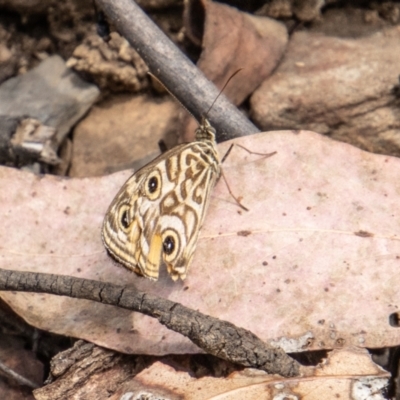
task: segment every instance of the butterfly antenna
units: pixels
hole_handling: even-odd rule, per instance
[[[153,74],[149,71],[146,73],[152,78],[158,82],[177,102],[182,107],[192,116],[194,117],[194,116],[187,108],[163,83]]]
[[[234,77],[244,68],[240,68],[234,72],[228,79],[218,94],[205,114],[206,115],[202,118],[206,118],[216,102],[227,86],[232,79]],[[181,106],[191,115],[194,117],[194,116],[179,100],[155,75],[149,71],[148,70],[147,74],[157,81]]]
[[[227,86],[232,79],[234,77],[244,68],[240,68],[234,72],[228,79],[222,88],[217,96],[214,100],[209,108],[206,113],[204,117],[205,119],[209,113],[216,102]]]

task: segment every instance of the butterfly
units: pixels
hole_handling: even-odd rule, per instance
[[[109,207],[104,220],[102,231],[102,238],[105,246],[112,257],[129,269],[152,280],[158,280],[161,265],[165,264],[172,280],[185,279],[195,250],[199,234],[210,199],[211,192],[221,174],[221,164],[216,145],[216,131],[204,117],[196,132],[196,141],[179,145],[161,155],[132,175],[121,188]]]

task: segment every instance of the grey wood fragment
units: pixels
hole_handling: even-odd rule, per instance
[[[58,162],[56,155],[59,146],[76,122],[80,120],[99,97],[100,91],[96,86],[83,80],[73,71],[66,67],[64,60],[58,56],[52,56],[27,73],[10,79],[0,85],[0,162],[17,162],[23,165],[26,154],[30,154],[31,161],[34,159],[54,165]],[[28,138],[26,127],[32,119],[37,121],[35,128],[31,130],[33,136]],[[19,127],[18,137],[14,136]]]

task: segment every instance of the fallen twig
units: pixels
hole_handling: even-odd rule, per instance
[[[7,376],[22,386],[26,386],[32,389],[35,389],[39,387],[39,385],[32,381],[27,378],[24,377],[16,372],[0,361],[0,371]]]
[[[67,276],[40,273],[13,271],[0,269],[0,290],[9,290],[40,293],[46,293],[90,300],[139,312],[157,319],[162,324],[174,331],[178,332],[187,337],[207,353],[244,366],[256,368],[272,373],[288,377],[299,375],[299,364],[287,355],[283,350],[269,347],[250,331],[236,326],[231,323],[201,313],[174,302],[139,291],[132,287],[125,287],[108,283]]]
[[[116,28],[129,42],[145,61],[151,71],[188,110],[199,122],[218,95],[219,91],[202,73],[147,16],[133,0],[124,0],[112,1],[106,0],[96,0],[96,2]],[[225,96],[220,96],[207,117],[218,132],[218,142],[259,132],[259,129],[252,124],[238,109],[227,100]]]

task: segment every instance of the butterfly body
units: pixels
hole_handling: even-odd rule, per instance
[[[215,141],[215,131],[205,118],[196,131],[196,142],[180,145],[164,153],[132,175],[119,191],[108,209],[103,225],[102,235],[104,244],[111,255],[126,267],[148,278],[157,280],[162,263],[166,264],[169,273],[174,280],[179,278],[184,279],[193,256],[200,230],[210,198],[211,191],[220,175],[220,162]]]

